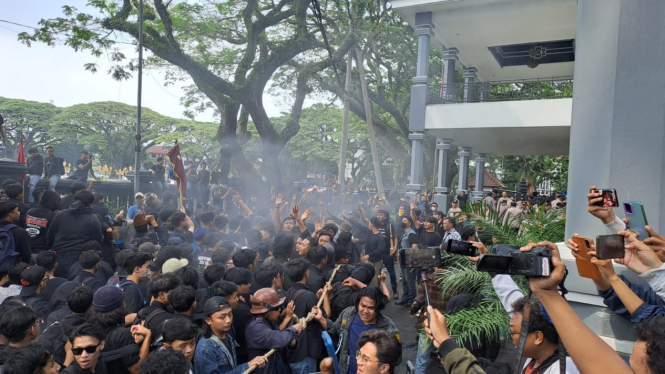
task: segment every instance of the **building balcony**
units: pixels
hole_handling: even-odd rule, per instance
[[[492,82],[475,82],[471,84],[463,83],[430,85],[430,94],[427,104],[447,104],[508,101],[537,100],[551,99],[572,98],[573,90],[573,78],[550,78],[546,79],[527,80],[504,82],[506,81]]]
[[[425,130],[431,135],[438,138],[451,138],[457,144],[472,148],[474,153],[482,153],[498,155],[567,155],[569,150],[570,131],[572,110],[573,79],[568,78],[504,82],[459,83],[432,87],[425,115]]]

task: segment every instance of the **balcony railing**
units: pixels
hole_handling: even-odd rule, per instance
[[[472,84],[460,83],[437,85],[431,86],[431,92],[428,100],[428,104],[443,104],[485,102],[508,101],[533,100],[567,98],[571,98],[573,93],[573,78],[550,78],[548,79],[515,81],[475,82]]]

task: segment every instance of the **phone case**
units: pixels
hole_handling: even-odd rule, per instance
[[[600,235],[596,237],[596,256],[598,259],[605,260],[620,258],[622,258],[625,256],[624,252],[625,240],[623,236],[617,235]],[[611,241],[617,241],[614,243]]]
[[[648,223],[644,207],[641,203],[632,201],[625,201],[624,204],[624,211],[628,220],[628,224],[630,229],[638,234],[638,239],[641,241],[649,237],[644,227],[649,224]],[[630,204],[632,208],[632,214],[629,214],[626,210],[626,204]]]
[[[591,250],[587,244],[587,240],[590,244],[593,241],[589,238],[579,237],[574,237],[573,240],[578,246],[578,258],[576,258],[576,265],[578,270],[578,274],[582,277],[598,280],[602,280],[602,275],[596,265],[590,262],[591,256],[587,253]]]

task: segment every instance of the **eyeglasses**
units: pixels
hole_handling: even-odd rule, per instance
[[[369,358],[369,357],[361,355],[360,351],[358,350],[356,353],[356,359],[358,362],[362,362],[363,366],[366,366],[368,363],[373,362],[379,363],[382,361],[378,360],[374,361]]]
[[[81,355],[84,351],[89,354],[92,354],[96,352],[100,344],[96,344],[98,345],[87,346],[89,347],[76,348],[72,348],[71,351],[75,356],[77,356]]]
[[[36,319],[34,324],[30,326],[30,328],[26,330],[26,334],[28,332],[34,327],[44,323],[44,320],[41,318],[37,318],[39,319]]]

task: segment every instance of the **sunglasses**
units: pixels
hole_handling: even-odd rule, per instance
[[[89,354],[92,354],[96,352],[100,344],[95,345],[81,348],[72,348],[71,351],[75,356],[80,356],[83,352],[84,351]]]

